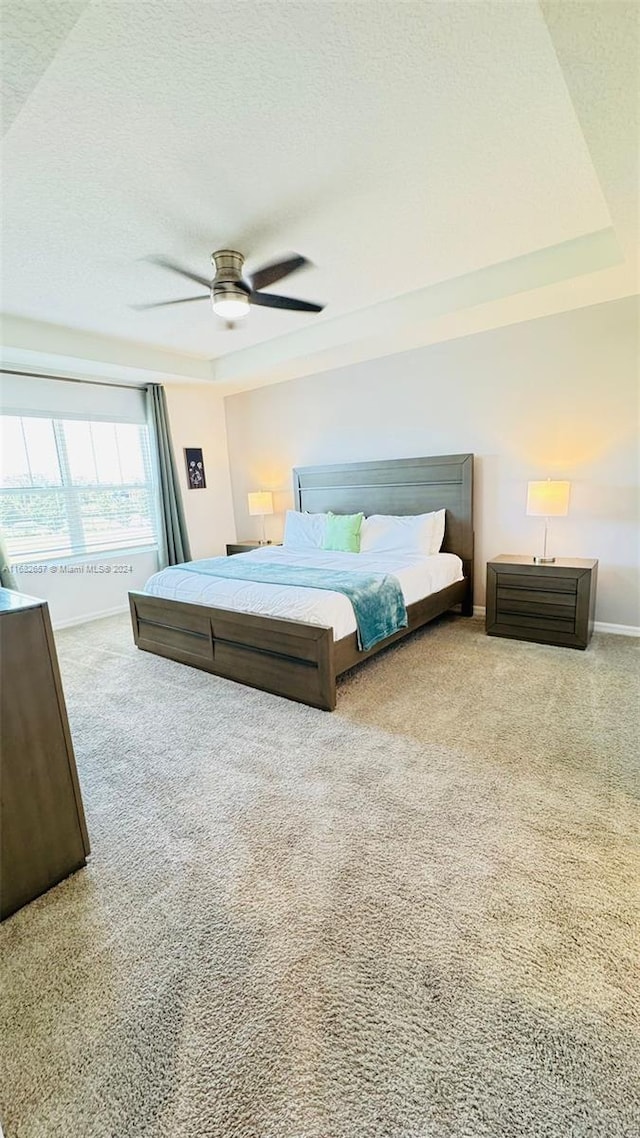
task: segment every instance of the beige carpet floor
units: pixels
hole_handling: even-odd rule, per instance
[[[6,922],[2,928],[2,1117],[7,1138],[637,1138],[640,1131],[638,760],[638,642],[598,635],[587,653],[487,638],[479,622],[448,616],[348,676],[340,685],[338,709],[331,716],[135,651],[124,618],[98,622],[57,636],[93,851],[90,866]]]

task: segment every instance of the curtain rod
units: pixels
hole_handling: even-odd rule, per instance
[[[67,382],[78,383],[115,388],[124,388],[138,390],[145,390],[148,384],[113,383],[108,381],[84,379],[43,373],[26,372],[13,368],[0,368],[0,374],[15,375],[36,378],[41,378],[57,380]]]

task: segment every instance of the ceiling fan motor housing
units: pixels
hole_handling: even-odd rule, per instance
[[[249,287],[243,280],[243,272],[244,258],[242,254],[232,250],[219,250],[212,254],[211,259],[216,271],[212,284],[212,300],[238,300],[246,303]]]

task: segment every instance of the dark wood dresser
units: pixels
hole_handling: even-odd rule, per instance
[[[47,602],[0,588],[0,920],[5,918],[84,865],[90,848]]]
[[[593,630],[598,560],[557,558],[554,563],[538,564],[523,556],[502,555],[487,563],[486,630],[487,634],[581,649],[587,648]]]

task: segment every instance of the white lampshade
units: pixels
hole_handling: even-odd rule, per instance
[[[526,510],[527,515],[547,517],[564,516],[568,514],[570,487],[570,481],[553,481],[549,479],[544,481],[534,481],[528,483],[527,503]]]
[[[260,492],[252,492],[248,493],[248,508],[250,516],[273,515],[273,496],[272,492],[266,491]]]

